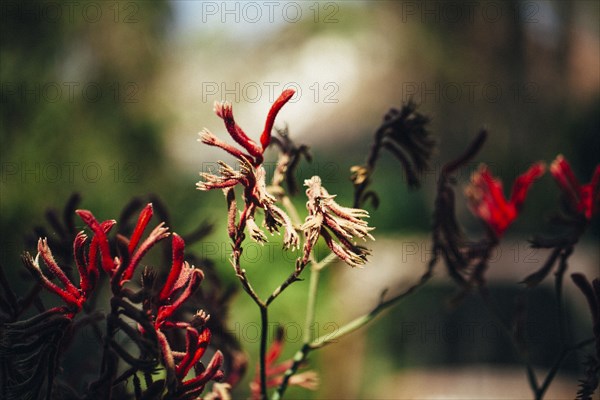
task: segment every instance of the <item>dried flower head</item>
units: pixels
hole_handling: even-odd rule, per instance
[[[316,175],[304,183],[307,188],[306,193],[308,198],[307,207],[309,213],[301,227],[305,235],[304,256],[303,263],[307,262],[310,253],[319,236],[323,237],[327,245],[333,252],[350,266],[355,267],[365,264],[366,258],[370,251],[354,242],[354,238],[368,239],[375,240],[370,233],[374,228],[369,226],[363,218],[369,218],[368,212],[362,209],[342,207],[334,201],[335,195],[330,195],[321,183],[321,179]]]

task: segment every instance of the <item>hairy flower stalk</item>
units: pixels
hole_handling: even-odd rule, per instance
[[[260,243],[266,240],[265,234],[255,222],[256,209],[262,209],[264,213],[263,225],[270,233],[279,232],[280,228],[284,228],[283,246],[287,249],[299,247],[299,237],[288,215],[276,205],[276,198],[266,190],[266,172],[262,164],[264,159],[263,154],[271,141],[271,132],[277,115],[281,108],[291,99],[295,92],[291,89],[285,91],[278,97],[269,110],[259,144],[251,139],[234,120],[232,106],[227,102],[215,102],[214,112],[223,120],[230,136],[242,149],[223,142],[205,128],[200,134],[200,141],[205,144],[221,148],[237,159],[239,166],[238,171],[224,162],[219,162],[220,168],[219,174],[201,173],[202,180],[196,186],[200,190],[222,189],[227,200],[228,208],[228,233],[233,243],[231,263],[244,289],[258,306],[261,314],[261,331],[259,381],[261,398],[266,398],[267,390],[265,359],[268,320],[267,303],[262,301],[252,287],[240,262],[244,232],[248,230],[252,239]],[[238,185],[243,186],[243,209],[238,213],[234,189]]]

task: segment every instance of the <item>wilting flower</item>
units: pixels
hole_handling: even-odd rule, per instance
[[[543,175],[545,167],[543,163],[536,163],[516,179],[513,185],[510,199],[507,201],[504,196],[501,181],[493,177],[486,165],[481,165],[477,171],[472,175],[471,184],[467,187],[465,191],[471,211],[488,225],[498,238],[501,236],[512,222],[516,219],[526,197],[527,192],[534,181]]]
[[[321,179],[316,175],[304,183],[307,188],[306,193],[308,198],[307,207],[309,214],[301,228],[304,232],[306,237],[303,263],[308,262],[308,257],[319,236],[323,237],[327,245],[335,254],[352,267],[360,266],[366,262],[366,257],[370,254],[369,250],[356,244],[352,239],[356,238],[375,240],[370,233],[374,228],[361,218],[369,218],[368,212],[361,209],[342,207],[334,201],[335,195],[330,195],[321,184]]]
[[[266,372],[267,381],[266,382],[268,388],[277,387],[282,383],[284,374],[293,364],[293,360],[289,360],[275,364],[281,355],[284,349],[283,330],[280,326],[277,331],[275,339],[265,356]],[[302,387],[311,390],[317,390],[319,381],[316,371],[306,371],[301,373],[293,375],[289,378],[288,384]],[[260,376],[258,368],[256,375],[250,386],[252,393],[252,399],[261,399],[260,386]]]
[[[550,171],[564,193],[576,211],[590,220],[600,207],[600,165],[597,166],[591,181],[589,184],[581,185],[575,176],[569,164],[562,155],[558,155],[552,163],[550,167]]]
[[[200,141],[205,144],[218,147],[232,155],[239,161],[239,171],[221,161],[218,163],[220,167],[218,174],[208,173],[200,173],[203,180],[197,183],[197,189],[202,190],[222,189],[227,190],[239,184],[244,187],[244,197],[246,205],[242,215],[241,229],[246,227],[250,232],[252,238],[259,242],[263,242],[265,237],[263,233],[253,220],[254,213],[257,207],[263,209],[265,213],[264,225],[269,232],[273,233],[283,226],[285,230],[284,239],[284,247],[289,248],[294,248],[298,246],[299,238],[288,215],[275,204],[276,199],[266,190],[266,172],[262,165],[264,152],[271,141],[271,133],[276,116],[284,104],[288,102],[294,94],[294,90],[289,89],[284,91],[272,105],[267,117],[264,129],[260,138],[260,145],[250,139],[234,120],[231,103],[225,102],[216,102],[214,109],[217,115],[224,120],[226,128],[230,136],[241,146],[243,150],[222,141],[205,128],[200,134]],[[233,227],[236,213],[232,212],[229,216],[229,226]]]

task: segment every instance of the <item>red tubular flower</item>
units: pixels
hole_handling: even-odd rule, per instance
[[[176,367],[176,373],[179,379],[182,380],[186,377],[191,368],[198,363],[198,362],[204,354],[210,341],[211,333],[209,329],[203,328],[200,334],[196,328],[188,327],[186,331],[186,350],[180,362]]]
[[[97,278],[96,258],[98,250],[100,251],[102,266],[111,278],[120,280],[115,283],[117,287],[121,286],[127,281],[131,279],[137,267],[145,255],[155,244],[169,235],[168,228],[162,223],[155,227],[145,240],[140,244],[141,238],[153,214],[152,204],[150,202],[140,213],[136,226],[128,243],[127,248],[129,253],[128,264],[120,277],[114,277],[119,265],[122,260],[118,258],[113,259],[110,253],[110,248],[106,234],[108,229],[114,225],[117,221],[112,220],[99,223],[91,212],[84,210],[76,210],[76,212],[94,233],[94,237],[90,246],[90,256],[89,258],[90,268]]]
[[[136,226],[132,234],[129,242],[128,249],[129,253],[132,254],[139,242],[143,233],[149,222],[153,214],[153,208],[150,202],[141,212],[138,218]]]
[[[562,155],[558,155],[552,163],[550,167],[550,172],[577,212],[584,215],[589,221],[600,207],[600,165],[596,166],[591,182],[589,184],[581,185],[575,176],[569,164]]]
[[[100,251],[102,264],[103,269],[110,274],[114,269],[115,265],[110,253],[110,250],[108,241],[104,227],[99,223],[91,212],[87,210],[76,210],[76,212],[86,225],[87,224],[94,233],[96,241]],[[103,222],[104,224],[113,226],[117,221],[111,220]]]
[[[227,130],[231,137],[240,145],[244,148],[247,154],[245,154],[236,148],[221,141],[206,129],[201,134],[201,141],[206,144],[219,147],[225,150],[239,159],[243,157],[251,161],[254,166],[260,165],[263,160],[263,153],[270,143],[271,139],[271,132],[277,115],[281,109],[293,96],[295,92],[292,88],[282,92],[272,105],[266,119],[265,126],[260,138],[261,145],[259,145],[247,136],[245,132],[240,128],[234,120],[232,106],[229,102],[215,102],[214,107],[215,112],[224,122]]]
[[[493,177],[485,165],[481,165],[471,178],[471,184],[466,188],[465,192],[467,196],[470,210],[487,224],[497,237],[501,237],[508,227],[516,218],[523,205],[527,193],[532,183],[537,179],[543,175],[545,168],[543,163],[536,163],[516,179],[513,185],[510,201],[505,199],[501,181]]]
[[[59,267],[54,259],[51,251],[47,244],[47,240],[40,238],[38,241],[38,253],[34,260],[27,253],[25,260],[27,261],[25,264],[36,276],[47,290],[55,294],[60,297],[70,309],[76,311],[67,313],[67,316],[71,317],[80,310],[85,298],[82,294],[69,280],[63,270]],[[39,264],[40,256],[52,275],[57,278],[65,286],[62,288],[50,280],[43,272]]]
[[[185,242],[180,236],[173,232],[172,239],[172,265],[167,280],[160,293],[159,298],[159,302],[164,302],[169,299],[173,291],[174,285],[179,278],[182,270],[184,259],[184,254]]]
[[[95,235],[91,241],[89,252],[88,261],[88,268],[90,284],[94,286],[97,281],[99,276],[99,272],[97,264],[97,256],[100,246],[100,238]],[[109,220],[101,223],[100,226],[104,234],[103,239],[108,245],[108,241],[106,235],[110,230],[117,222],[113,220]],[[109,272],[106,268],[105,271]]]
[[[156,329],[160,329],[162,325],[166,323],[168,318],[193,294],[200,284],[204,276],[201,270],[197,269],[185,262],[184,262],[180,273],[172,287],[165,295],[169,303],[159,306],[156,317],[155,325]]]
[[[146,228],[153,214],[153,208],[150,202],[140,213],[137,223],[127,247],[129,254],[129,264],[126,268],[121,278],[121,285],[132,278],[133,275],[137,266],[148,251],[159,241],[165,238],[169,235],[168,230],[164,225],[164,223],[161,223],[155,228],[152,231],[139,247],[138,246],[144,231]]]
[[[73,244],[73,249],[74,257],[77,268],[80,275],[80,287],[83,293],[87,294],[91,289],[94,285],[97,277],[91,278],[95,280],[92,282],[90,278],[90,272],[88,269],[89,264],[84,252],[84,246],[87,240],[87,236],[82,231],[77,234]]]
[[[205,326],[209,317],[205,312],[199,311],[191,322],[175,321],[168,320],[173,314],[197,289],[203,278],[203,274],[201,270],[195,268],[184,261],[184,241],[178,234],[172,234],[172,266],[166,282],[160,292],[153,300],[157,307],[153,307],[151,313],[164,364],[167,369],[167,379],[178,382],[176,391],[171,398],[180,400],[196,398],[202,392],[209,381],[220,381],[224,375],[220,369],[224,359],[220,351],[216,352],[206,367],[200,361],[207,349],[211,338],[211,331]],[[167,329],[176,329],[178,328],[186,329],[186,347],[185,352],[177,352],[172,350],[167,338],[163,331]],[[195,371],[195,377],[184,380],[193,367]]]
[[[260,164],[263,158],[262,154],[263,150],[252,140],[245,133],[235,122],[231,103],[227,102],[214,102],[214,110],[217,115],[218,116],[223,119],[227,130],[231,137],[247,151],[256,160],[256,164]]]
[[[222,352],[217,350],[207,365],[205,369],[200,368],[197,372],[197,374],[194,378],[184,381],[180,393],[181,391],[180,399],[194,399],[203,391],[207,383],[211,381],[221,381],[224,377],[224,373],[220,368],[225,360]]]
[[[261,146],[262,144],[263,151],[267,148],[271,141],[271,134],[273,127],[275,119],[281,108],[292,98],[295,93],[294,89],[288,89],[283,91],[273,104],[267,116],[264,129],[260,138]]]

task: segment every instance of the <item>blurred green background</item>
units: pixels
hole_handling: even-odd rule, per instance
[[[102,219],[115,218],[131,197],[155,193],[171,208],[173,231],[188,232],[203,220],[216,224],[209,240],[190,249],[215,260],[224,280],[232,280],[225,229],[225,205],[221,194],[195,191],[198,171],[211,171],[222,154],[195,141],[203,126],[225,139],[225,129],[211,110],[214,100],[231,100],[238,123],[256,139],[270,104],[283,88],[295,87],[299,95],[281,111],[277,125],[288,124],[293,140],[310,145],[315,161],[300,165],[298,181],[318,173],[341,204],[352,203],[349,167],[363,162],[374,132],[387,109],[413,98],[432,120],[430,127],[440,146],[420,191],[409,192],[397,162],[385,154],[375,175],[374,187],[381,197],[380,208],[372,211],[371,224],[376,227],[375,261],[358,271],[336,264],[322,282],[318,320],[322,332],[369,309],[385,286],[394,291],[411,284],[426,258],[436,174],[442,164],[460,152],[482,126],[489,128],[490,139],[470,170],[459,177],[459,187],[466,184],[471,170],[484,160],[507,183],[537,160],[551,162],[558,153],[564,154],[584,183],[600,160],[600,3],[593,1],[356,1],[334,2],[87,1],[73,3],[3,1],[0,31],[1,126],[0,131],[0,261],[20,288],[18,277],[24,235],[42,222],[47,207],[61,208],[72,192],[82,193],[84,206]],[[453,365],[511,366],[514,360],[502,338],[484,336],[485,313],[468,300],[459,311],[444,307],[453,290],[441,271],[439,280],[366,330],[314,356],[314,368],[321,372],[322,386],[316,394],[291,389],[289,397],[340,398],[375,397],[381,398],[428,397],[427,389],[414,395],[401,379],[420,382],[413,374]],[[552,228],[547,219],[557,210],[559,191],[548,175],[534,186],[521,217],[510,230],[504,254],[498,256],[498,295],[509,303],[517,282],[536,267],[543,254],[531,255],[523,239]],[[271,291],[293,268],[293,257],[282,253],[277,245],[247,249],[247,269],[260,294]],[[295,285],[273,306],[272,319],[292,328],[303,323],[307,281]],[[238,296],[231,315],[231,328],[240,338],[254,361],[258,343],[248,331],[259,314],[247,297]],[[598,219],[578,252],[577,269],[598,275]],[[464,327],[475,323],[478,340],[469,341],[461,329],[455,342],[439,337],[450,321]],[[557,338],[544,334],[538,349],[540,368],[550,365],[546,351]],[[459,204],[459,216],[474,233],[480,232],[480,225]],[[572,293],[574,316],[588,318],[577,293]],[[539,317],[533,327],[552,332],[553,320]],[[301,342],[291,332],[285,354],[291,356]],[[443,382],[444,377],[422,373],[426,382]],[[514,369],[516,378],[527,392],[524,373]],[[579,373],[575,358],[568,363],[570,372]],[[295,200],[301,209],[306,199],[301,193]],[[496,384],[506,377],[493,369]],[[576,381],[573,377],[567,393],[572,397]],[[248,386],[244,383],[236,392],[242,397]]]

